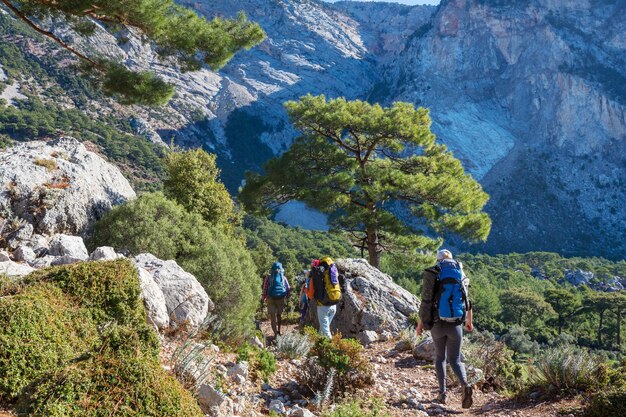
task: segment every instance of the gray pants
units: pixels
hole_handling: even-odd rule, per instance
[[[463,333],[462,325],[454,325],[440,322],[436,322],[431,331],[435,349],[435,366],[440,392],[446,392],[446,360],[462,384],[466,386],[467,380],[465,367],[461,360],[461,349]]]

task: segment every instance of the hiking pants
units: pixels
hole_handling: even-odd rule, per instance
[[[276,335],[280,333],[282,322],[282,314],[285,304],[285,299],[283,298],[278,299],[270,297],[269,296],[266,300],[268,309],[268,313],[270,320],[273,333]]]
[[[465,367],[461,360],[461,349],[463,333],[463,324],[456,325],[445,323],[440,321],[435,323],[431,331],[431,335],[434,343],[435,351],[435,366],[440,392],[446,392],[446,360],[458,378],[462,385],[467,385],[467,380]]]
[[[319,324],[319,333],[324,336],[330,339],[332,336],[330,329],[330,325],[336,313],[337,305],[327,306],[321,305],[317,305],[317,313]]]

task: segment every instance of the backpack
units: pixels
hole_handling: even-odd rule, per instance
[[[332,259],[327,257],[320,260],[319,266],[313,268],[312,273],[312,277],[314,289],[314,298],[321,304],[327,306],[335,305],[340,302],[342,295],[340,284],[339,274],[336,265]]]
[[[439,270],[434,301],[434,311],[438,320],[456,324],[462,324],[465,320],[466,313],[468,309],[468,300],[464,283],[463,282],[464,277],[461,264],[454,260],[443,260],[438,264]]]
[[[287,294],[287,290],[285,285],[282,264],[277,262],[272,266],[271,273],[269,279],[270,280],[269,284],[268,295],[273,298],[278,299],[284,298]]]

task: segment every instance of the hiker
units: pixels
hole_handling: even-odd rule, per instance
[[[309,305],[309,300],[307,294],[307,290],[309,286],[310,278],[310,271],[305,271],[304,281],[301,286],[300,294],[299,299],[299,309],[301,316],[299,326],[300,329],[304,328],[305,323]]]
[[[285,299],[289,297],[291,289],[288,281],[284,274],[283,268],[281,262],[275,262],[272,267],[269,275],[267,275],[264,281],[262,301],[266,303],[273,333],[275,337],[281,334],[282,318],[282,314],[285,304]]]
[[[339,275],[336,264],[329,256],[318,260],[314,260],[311,265],[311,269],[309,287],[307,291],[307,295],[310,300],[315,299],[317,305],[316,309],[319,325],[319,333],[330,339],[332,336],[330,329],[331,323],[336,313],[337,305],[341,299],[341,290],[339,280]]]
[[[462,385],[462,408],[469,408],[472,404],[473,387],[468,384],[465,367],[461,360],[461,349],[463,334],[463,326],[470,333],[473,329],[471,304],[469,300],[469,281],[463,271],[461,263],[453,259],[452,253],[445,249],[437,252],[437,262],[435,266],[425,270],[423,276],[422,299],[419,314],[420,318],[416,331],[418,336],[422,335],[423,330],[430,330],[435,349],[435,366],[439,387],[439,394],[435,401],[444,405],[447,399],[446,374],[446,359]]]

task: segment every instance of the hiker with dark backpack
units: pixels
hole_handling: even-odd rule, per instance
[[[461,360],[461,350],[463,335],[463,326],[470,333],[473,329],[471,303],[469,299],[469,281],[463,271],[461,263],[453,259],[452,253],[444,249],[437,252],[437,262],[435,266],[425,270],[423,276],[422,299],[419,312],[420,318],[416,331],[420,337],[424,329],[430,330],[435,349],[435,366],[439,387],[439,395],[435,401],[445,405],[448,397],[446,383],[446,360],[462,384],[462,408],[470,408],[473,402],[472,396],[473,388],[468,384],[465,367]]]
[[[319,333],[328,338],[332,337],[330,326],[337,310],[337,305],[340,301],[342,296],[339,279],[339,275],[337,267],[333,260],[329,256],[319,260],[319,262],[313,261],[310,276],[310,282],[307,291],[307,297],[311,300],[315,299],[317,306],[317,316],[319,324]]]
[[[285,275],[281,262],[275,262],[272,267],[269,275],[266,276],[263,287],[263,292],[262,301],[266,303],[273,333],[275,337],[281,334],[282,318],[282,313],[285,306],[285,299],[289,297],[291,289],[288,281]]]

